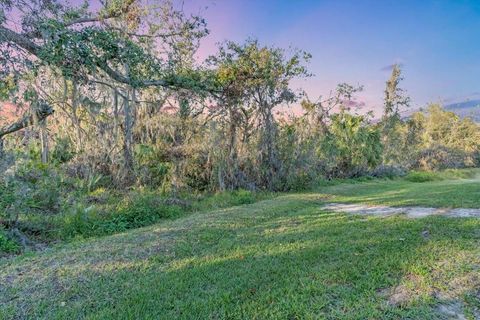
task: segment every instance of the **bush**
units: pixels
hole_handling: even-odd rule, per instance
[[[114,216],[114,220],[117,220],[127,224],[129,228],[145,226],[164,218],[172,218],[181,215],[182,211],[181,207],[177,205],[166,205],[163,199],[154,194],[149,194],[143,195],[137,194],[133,194],[124,201],[117,210]]]
[[[255,197],[252,191],[241,189],[240,189],[233,192],[233,198],[232,205],[239,205],[250,204],[255,202]]]
[[[164,148],[143,144],[135,146],[134,154],[135,158],[135,173],[140,184],[146,186],[152,186],[161,187],[169,182],[171,171],[171,164],[166,161],[167,157],[164,153]]]
[[[458,179],[470,179],[474,178],[478,176],[478,170],[474,169],[463,169],[459,170],[455,169],[449,169],[436,173],[439,175],[444,179],[451,179],[449,180]]]
[[[86,237],[92,236],[97,233],[95,223],[101,219],[98,209],[93,205],[85,208],[82,204],[78,204],[69,210],[65,215],[61,217],[57,223],[60,234],[59,236],[63,238]]]
[[[405,178],[407,181],[420,183],[425,182],[440,180],[442,180],[437,174],[430,172],[424,172],[412,171]]]
[[[25,213],[34,210],[39,210],[50,213],[54,213],[58,211],[60,207],[61,191],[66,189],[66,182],[57,171],[55,167],[46,165],[34,160],[29,160],[25,161],[19,160],[15,165],[10,168],[9,172],[4,179],[9,186],[14,195],[17,206],[14,210],[24,211],[20,213]]]
[[[232,191],[219,192],[212,195],[205,195],[193,202],[193,210],[203,210],[216,209],[223,208],[231,206],[235,206],[249,204],[253,203],[261,199],[266,195],[265,193],[255,192],[243,189]]]
[[[73,208],[58,221],[59,227],[63,238],[86,237],[106,235],[118,232],[122,232],[134,228],[150,225],[162,219],[177,217],[183,213],[183,209],[177,205],[167,205],[163,199],[154,194],[146,194],[132,193],[118,204],[102,207],[91,205],[87,207],[83,205],[78,205]]]
[[[253,192],[243,189],[239,189],[239,190],[224,192],[217,193],[213,196],[207,201],[215,203],[219,207],[234,206],[248,204],[255,202],[255,196]]]
[[[423,150],[421,150],[418,154],[415,160],[415,163],[413,167],[417,169],[431,171],[447,169],[449,168],[454,169],[463,168],[467,167],[467,163],[468,155],[461,151],[443,146],[436,146]]]
[[[73,158],[75,154],[74,155],[73,149],[71,145],[71,141],[64,137],[62,138],[58,138],[56,139],[54,147],[51,153],[51,158],[52,162],[60,164],[65,163],[69,161]]]
[[[382,146],[380,139],[380,131],[376,128],[370,125],[367,117],[351,115],[347,113],[343,112],[332,116],[329,134],[328,132],[322,146],[321,156],[324,158],[327,164],[326,169],[326,176],[329,178],[352,178],[362,176],[381,162]]]
[[[316,172],[308,172],[305,170],[299,170],[287,175],[285,185],[283,189],[286,191],[302,191],[311,188],[313,183],[316,179],[314,177]]]
[[[20,247],[18,243],[9,237],[5,231],[1,226],[0,229],[0,256],[4,255],[5,254],[12,254],[20,252]]]
[[[0,179],[0,220],[8,222],[14,219],[12,212],[12,207],[16,199],[14,191],[12,187],[6,183],[4,179]]]
[[[378,178],[387,178],[391,179],[396,177],[405,176],[407,171],[403,168],[398,166],[392,165],[380,165],[370,172],[370,176]]]

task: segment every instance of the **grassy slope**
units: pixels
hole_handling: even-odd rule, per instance
[[[454,180],[413,184],[402,181],[391,181],[360,184],[345,184],[321,189],[319,193],[285,195],[249,205],[219,210],[204,214],[198,213],[173,221],[108,237],[61,246],[47,252],[0,261],[0,318],[26,317],[56,319],[77,318],[106,319],[225,319],[308,319],[312,318],[351,319],[381,318],[386,319],[410,318],[415,319],[438,318],[435,305],[439,302],[460,299],[464,304],[467,316],[480,307],[478,270],[480,263],[480,221],[476,219],[452,219],[439,217],[411,220],[399,216],[386,218],[352,216],[323,212],[320,207],[326,195],[338,201],[367,201],[376,203],[466,206],[480,207],[478,188],[471,180]],[[386,293],[395,287],[402,288],[405,297],[399,305],[388,305]],[[399,186],[402,191],[391,197]],[[429,237],[421,236],[426,229]]]

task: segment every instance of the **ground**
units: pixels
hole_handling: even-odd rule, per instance
[[[0,318],[91,319],[407,319],[475,319],[480,317],[480,219],[432,216],[412,220],[406,215],[379,216],[351,214],[326,210],[324,206],[329,203],[359,203],[379,205],[480,208],[480,181],[470,174],[466,179],[454,179],[415,183],[404,179],[343,183],[320,187],[314,192],[287,194],[253,204],[194,214],[175,220],[117,235],[58,246],[42,252],[0,260]]]

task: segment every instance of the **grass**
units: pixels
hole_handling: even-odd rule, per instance
[[[472,218],[455,219],[440,217],[431,217],[414,220],[399,216],[385,218],[354,216],[323,211],[320,206],[327,200],[404,205],[461,206],[480,207],[478,181],[471,179],[439,180],[417,183],[399,180],[339,184],[323,187],[317,192],[288,194],[250,204],[196,213],[156,225],[106,237],[85,240],[57,246],[47,251],[0,260],[0,318],[91,319],[440,319],[438,304],[460,306],[466,316],[473,319],[480,308],[478,269],[480,265],[480,220]],[[401,193],[391,193],[400,187]],[[471,196],[466,190],[477,193]]]
[[[357,183],[346,182],[325,186],[318,188],[317,192],[323,194],[325,198],[332,202],[361,203],[379,205],[402,206],[417,206],[440,207],[463,208],[480,208],[480,170],[476,169],[468,170],[450,170],[438,173],[429,173],[419,178],[421,174],[417,173],[411,174],[402,179],[386,180],[374,180]]]
[[[205,211],[251,203],[270,198],[275,195],[267,192],[253,192],[245,190],[228,191],[215,193],[193,194],[180,195],[180,199],[168,198],[159,190],[137,189],[122,192],[103,188],[97,188],[90,192],[79,191],[63,200],[63,205],[58,205],[61,209],[54,212],[47,210],[34,211],[28,210],[19,216],[18,228],[37,242],[48,243],[63,241],[75,241],[79,239],[109,235],[174,219],[196,212]],[[0,256],[14,252],[2,244],[2,234],[0,229]],[[3,197],[0,189],[0,203]],[[5,236],[11,243],[15,242]],[[2,209],[0,205],[0,219]]]

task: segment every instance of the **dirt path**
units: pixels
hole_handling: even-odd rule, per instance
[[[330,203],[323,206],[323,209],[336,212],[343,212],[352,214],[380,216],[385,217],[400,214],[404,214],[410,218],[420,218],[435,215],[458,218],[467,217],[476,217],[480,218],[480,209],[462,208],[457,208],[453,209],[445,208],[421,207],[400,207],[378,206],[358,204]]]

